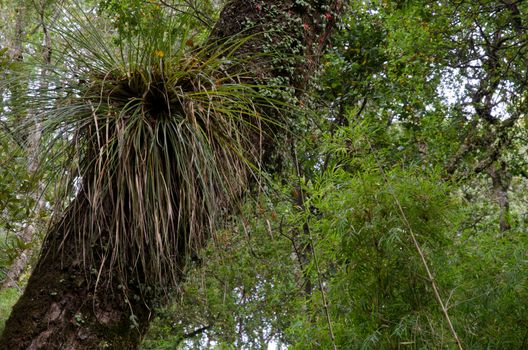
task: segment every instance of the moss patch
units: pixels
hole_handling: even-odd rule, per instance
[[[5,322],[8,318],[11,312],[11,309],[18,299],[20,295],[17,289],[13,288],[9,288],[4,290],[0,291],[0,334],[2,333],[5,325]]]

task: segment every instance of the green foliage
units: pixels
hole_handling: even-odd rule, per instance
[[[488,348],[521,348],[526,345],[526,333],[528,322],[528,305],[527,301],[528,281],[528,265],[526,261],[526,248],[528,244],[527,236],[525,230],[512,230],[506,236],[492,230],[481,230],[477,233],[473,229],[465,230],[458,243],[459,253],[451,269],[451,273],[457,277],[457,287],[453,292],[454,305],[452,309],[456,317],[465,321],[462,325],[468,347],[473,349]]]
[[[266,344],[284,341],[282,331],[286,326],[289,315],[294,314],[299,306],[297,298],[299,294],[295,273],[299,271],[296,259],[291,257],[291,241],[286,238],[289,225],[284,222],[286,218],[277,216],[279,208],[272,208],[268,197],[262,196],[261,200],[247,202],[242,211],[240,219],[229,224],[226,229],[217,232],[212,243],[197,258],[197,263],[189,271],[187,283],[183,285],[174,305],[160,312],[148,338],[143,345],[143,349],[156,349],[165,344],[180,345],[185,348],[202,349],[206,348],[245,349],[261,348]],[[287,210],[289,203],[283,203],[283,209]],[[200,331],[193,335],[196,330]]]
[[[326,312],[321,291],[314,289],[308,308],[309,312],[295,320],[290,329],[293,348],[301,349],[315,347],[332,348],[328,318],[334,331],[338,348],[393,348],[403,344],[414,344],[417,348],[453,343],[449,333],[445,331],[445,325],[405,220],[407,220],[428,258],[430,266],[435,272],[444,271],[459,215],[457,209],[460,205],[452,195],[450,187],[442,181],[435,171],[414,166],[404,167],[391,164],[396,156],[390,149],[380,147],[380,141],[390,136],[363,124],[337,130],[332,139],[323,143],[326,152],[333,154],[336,163],[327,167],[326,171],[305,184],[309,199],[304,205],[308,208],[316,208],[316,215],[306,209],[303,222],[308,222],[313,236],[312,242],[319,258],[320,271],[311,263],[308,268],[314,281],[323,276],[328,307]],[[442,288],[451,287],[452,280],[446,276]],[[404,209],[405,221],[399,209],[399,204]],[[377,145],[375,150],[370,147],[370,143]],[[385,169],[379,169],[380,163]]]
[[[0,47],[0,67],[2,70],[1,72],[3,73],[3,71],[8,65],[9,61],[9,60],[7,56],[8,48],[4,47]]]
[[[173,35],[179,35],[186,37],[187,45],[192,46],[197,45],[205,38],[205,34],[207,30],[211,29],[216,12],[218,12],[218,6],[215,2],[210,0],[197,2],[181,1],[160,2],[154,1],[124,0],[103,0],[99,2],[98,11],[102,14],[108,16],[113,26],[117,29],[118,33],[117,41],[125,40],[128,38],[142,36],[148,28],[164,25],[165,16],[169,13],[174,20],[172,25]],[[189,32],[188,35],[182,35],[182,33]]]
[[[168,290],[179,283],[182,262],[190,252],[199,249],[218,223],[222,206],[230,206],[244,191],[250,177],[255,177],[259,172],[263,145],[254,141],[264,138],[270,142],[273,138],[272,130],[280,128],[279,119],[272,121],[265,114],[272,110],[278,113],[283,106],[280,102],[265,96],[266,87],[242,83],[248,73],[240,69],[244,62],[233,55],[249,38],[232,38],[222,43],[212,43],[197,50],[191,50],[187,44],[192,21],[181,23],[181,18],[165,15],[149,25],[141,24],[141,35],[124,37],[116,43],[109,40],[111,36],[93,16],[75,9],[65,13],[53,29],[61,39],[57,52],[64,64],[56,65],[47,86],[61,86],[60,92],[35,90],[29,92],[35,96],[17,107],[35,112],[42,130],[42,158],[61,162],[67,171],[59,203],[68,203],[78,189],[84,194],[67,209],[71,212],[90,212],[65,229],[65,235],[74,235],[79,245],[99,243],[105,248],[84,257],[89,264],[100,259],[119,271],[122,281],[137,273],[141,275],[146,290]]]
[[[300,54],[305,48],[299,45],[302,23],[289,22],[297,34],[277,44],[272,30],[264,33],[263,56],[281,75],[268,83],[280,89],[243,85],[245,73],[237,70],[242,59],[231,54],[250,39],[235,39],[221,45],[212,42],[199,48],[208,29],[201,19],[214,17],[214,6],[205,1],[199,11],[180,6],[182,13],[151,2],[103,0],[99,14],[107,14],[115,31],[100,32],[109,23],[72,16],[56,27],[63,45],[52,87],[67,85],[29,100],[47,129],[45,156],[59,163],[69,162],[70,187],[60,188],[63,202],[68,204],[77,189],[79,176],[83,176],[82,189],[95,182],[90,208],[103,208],[114,184],[120,189],[113,204],[125,225],[110,228],[121,234],[133,226],[135,235],[110,237],[105,255],[123,272],[132,263],[158,285],[163,281],[179,282],[174,259],[182,245],[191,255],[186,281],[168,289],[176,299],[170,306],[159,305],[156,319],[142,349],[261,349],[274,346],[284,349],[450,349],[456,347],[411,236],[409,225],[426,257],[450,317],[465,349],[522,349],[528,346],[528,278],[526,220],[526,151],[525,33],[520,33],[508,7],[489,1],[466,1],[462,3],[415,1],[351,2],[316,82],[319,94],[301,110],[290,111],[294,132],[280,148],[283,174],[258,184],[259,196],[237,204],[235,215],[227,218],[222,207],[230,200],[241,198],[250,177],[259,172],[261,146],[255,140],[267,140],[282,124],[264,118],[262,110],[290,109],[267,95],[298,103],[292,91],[281,90],[290,82],[297,56],[279,54],[283,47],[292,47]],[[0,228],[2,235],[0,268],[6,268],[22,243],[14,237],[34,203],[19,194],[35,187],[13,137],[0,139],[0,160],[11,167],[0,167]],[[500,232],[501,208],[488,169],[502,163],[511,179],[508,187],[510,231]],[[490,90],[490,96],[501,96],[502,119],[490,124],[478,114],[485,100],[476,93]],[[101,236],[92,223],[104,222],[106,213],[92,209],[92,222],[82,222],[89,240]],[[490,39],[502,38],[497,66],[490,70]],[[0,307],[9,308],[17,293],[7,290],[0,295]],[[275,5],[264,8],[273,28],[273,16],[281,16]],[[197,249],[212,232],[214,240],[202,250]],[[66,23],[84,23],[78,32]],[[519,12],[526,13],[526,4],[517,3]],[[170,194],[180,191],[188,194],[175,198]],[[4,105],[17,106],[12,97]],[[189,232],[183,239],[173,232]],[[19,88],[20,102],[28,103]],[[254,29],[250,20],[243,28]]]
[[[428,311],[434,314],[438,323],[442,322],[427,284],[423,280],[421,266],[396,208],[389,188],[375,169],[365,176],[355,175],[337,167],[303,185],[311,197],[305,206],[316,208],[316,218],[310,210],[296,210],[285,195],[288,191],[289,185],[259,202],[244,211],[244,226],[217,237],[216,244],[203,254],[203,267],[194,273],[183,293],[185,299],[176,305],[171,317],[161,319],[172,324],[177,334],[181,326],[187,331],[207,325],[206,336],[199,337],[194,344],[198,348],[204,348],[208,336],[232,343],[237,348],[258,348],[271,341],[289,343],[301,349],[313,346],[330,347],[320,291],[313,287],[307,300],[304,291],[307,282],[299,277],[305,275],[312,287],[317,283],[317,273],[312,261],[306,266],[300,264],[300,252],[305,244],[313,244],[319,253],[324,277],[328,284],[330,308],[338,337],[345,347],[360,344],[377,328],[369,309],[357,304],[357,298],[365,299],[364,303],[370,306],[374,287],[379,276],[385,277],[387,286],[378,286],[381,295],[379,303],[395,308],[387,311],[392,318],[386,338],[390,338],[395,323],[402,321],[397,317],[412,317]],[[438,217],[447,222],[447,215],[453,215],[453,202],[449,199],[447,188],[435,185],[437,177],[420,176],[416,171],[395,170],[390,176],[395,182],[394,188],[422,242],[433,252],[441,252],[449,243],[444,227],[438,225]],[[308,219],[313,238],[294,241]],[[410,307],[412,297],[420,299],[425,310]],[[351,324],[364,325],[363,334]],[[414,287],[407,284],[410,275],[416,282]],[[390,294],[394,299],[388,298],[383,292]],[[385,315],[379,315],[382,319],[391,318]],[[378,264],[372,264],[376,255]],[[411,331],[400,337],[410,336]],[[393,300],[401,300],[393,306]],[[371,273],[380,270],[378,275]]]
[[[20,292],[14,288],[7,288],[9,289],[4,289],[0,291],[0,332],[3,332],[5,322],[9,316],[12,307],[16,302],[20,296]]]

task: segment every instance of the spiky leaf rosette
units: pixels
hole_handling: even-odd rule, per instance
[[[214,51],[207,47],[189,53],[184,49],[183,40],[176,41],[174,27],[165,21],[162,29],[145,31],[141,37],[120,41],[119,46],[113,46],[94,23],[83,18],[72,21],[83,25],[69,29],[65,23],[56,27],[65,44],[62,60],[71,72],[60,75],[77,78],[60,97],[55,96],[53,107],[41,114],[43,129],[52,141],[68,139],[66,155],[76,165],[70,183],[77,187],[75,200],[69,205],[65,218],[56,225],[63,225],[64,240],[74,239],[84,261],[98,281],[101,274],[117,277],[126,284],[131,280],[154,289],[175,286],[181,275],[182,262],[191,251],[200,247],[215,228],[219,217],[232,207],[248,186],[248,179],[258,172],[264,141],[273,136],[265,131],[275,129],[277,123],[266,119],[262,112],[276,106],[276,102],[259,93],[264,87],[245,84],[245,72],[237,71],[237,67],[248,66],[238,62],[232,54],[245,40],[239,39],[215,45]]]

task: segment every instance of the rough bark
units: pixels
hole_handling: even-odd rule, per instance
[[[23,0],[20,0],[17,5],[15,11],[15,24],[13,36],[11,42],[9,46],[9,54],[12,59],[18,61],[22,61],[23,57],[23,40],[25,32],[25,20],[26,10],[25,5]]]
[[[23,295],[13,310],[0,343],[0,349],[136,349],[147,329],[151,315],[151,306],[158,300],[147,297],[138,289],[142,276],[131,276],[128,286],[120,285],[110,269],[105,269],[106,264],[101,260],[91,261],[91,267],[83,263],[81,248],[75,241],[77,227],[75,218],[80,215],[90,215],[85,198],[81,192],[60,223],[52,228],[45,241],[43,253],[31,277]],[[239,50],[238,55],[262,58],[261,52],[269,53],[259,62],[247,62],[257,63],[252,79],[260,83],[272,78],[283,77],[299,95],[316,68],[321,54],[342,5],[340,1],[332,0],[306,1],[304,6],[293,0],[271,0],[265,1],[238,0],[227,3],[211,35],[210,43],[221,41],[242,33],[255,34]],[[102,236],[100,241],[83,247],[94,251],[91,256],[105,256],[97,252],[106,240]],[[108,211],[111,217],[112,207]],[[82,211],[73,210],[80,207]]]
[[[23,249],[11,264],[5,274],[5,277],[1,285],[1,289],[15,288],[20,289],[19,284],[18,286],[19,279],[28,264],[32,251],[31,249]],[[17,236],[26,244],[30,243],[34,233],[35,229],[33,225],[27,225],[23,230],[21,234]]]
[[[126,299],[126,295],[133,295],[133,291],[128,290],[126,294],[122,287],[116,281],[110,285],[104,284],[96,288],[97,271],[84,264],[73,235],[66,234],[68,224],[73,221],[72,216],[79,214],[71,211],[61,223],[53,227],[46,241],[43,253],[29,280],[24,293],[13,309],[0,342],[0,349],[106,349],[135,349],[146,329],[150,313],[145,303],[135,298]],[[105,271],[99,278],[108,280],[110,271]],[[76,201],[85,201],[82,194],[77,197]]]
[[[509,188],[511,181],[511,174],[509,174],[504,163],[499,164],[501,165],[493,164],[488,171],[488,173],[492,180],[492,187],[495,201],[496,201],[499,207],[499,227],[501,232],[507,231],[511,229],[510,219],[509,202],[508,194]]]

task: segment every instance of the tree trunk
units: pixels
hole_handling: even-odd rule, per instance
[[[93,281],[97,276],[97,272],[84,265],[73,235],[65,235],[65,226],[71,218],[67,216],[64,221],[64,225],[58,225],[51,229],[44,246],[42,255],[29,280],[24,293],[15,306],[5,328],[0,344],[0,349],[58,349],[135,349],[146,331],[150,314],[146,304],[135,299],[127,300],[123,289],[117,282],[96,288]],[[99,278],[108,279],[103,273]],[[83,201],[80,195],[75,201]]]
[[[46,204],[42,197],[44,190],[44,183],[39,181],[36,188],[31,195],[36,204],[34,214],[26,226],[18,236],[26,244],[26,248],[22,249],[7,271],[5,279],[1,286],[2,289],[18,287],[18,282],[20,277],[25,270],[33,253],[33,249],[30,246],[36,232],[40,214],[45,208]],[[28,110],[28,117],[33,125],[32,130],[28,138],[27,155],[28,153],[28,173],[32,176],[36,174],[39,166],[39,148],[41,133],[41,127],[34,111]],[[48,82],[46,78],[48,73],[48,67],[51,62],[51,53],[52,43],[45,19],[46,3],[44,3],[38,11],[40,19],[40,26],[42,27],[44,36],[42,50],[42,56],[44,65],[41,69],[40,76],[40,91],[48,91]],[[16,21],[17,35],[22,35],[21,20],[22,12],[19,12]],[[14,52],[18,52],[18,57],[22,57],[22,48],[20,43],[20,47],[13,50]],[[21,39],[19,38],[13,42],[21,43]]]
[[[9,55],[13,60],[18,61],[23,61],[23,40],[25,32],[25,22],[26,10],[25,5],[23,0],[20,0],[17,5],[15,9],[15,26],[12,40],[9,46]]]
[[[511,181],[511,177],[506,168],[505,164],[502,163],[498,164],[493,164],[490,168],[488,172],[492,180],[492,185],[494,198],[499,207],[499,224],[500,232],[505,232],[511,229],[509,205],[508,192]]]
[[[146,297],[138,286],[142,283],[141,276],[132,275],[127,286],[120,285],[114,273],[100,257],[87,266],[80,248],[92,250],[93,256],[105,256],[96,250],[104,248],[105,237],[101,237],[99,242],[87,244],[81,247],[75,240],[78,221],[75,216],[84,215],[89,218],[90,212],[85,195],[80,193],[60,223],[52,227],[44,243],[43,253],[30,279],[23,295],[15,306],[6,326],[0,345],[0,349],[136,349],[148,327],[151,316],[151,306],[160,299]],[[339,0],[314,0],[302,2],[291,0],[235,0],[226,5],[211,35],[209,43],[219,42],[239,34],[255,34],[237,52],[238,56],[254,57],[251,68],[244,71],[254,71],[253,82],[264,83],[269,79],[281,77],[282,86],[285,80],[294,90],[294,95],[299,96],[316,68],[334,22],[342,6]],[[178,261],[185,262],[184,257],[177,257]],[[110,219],[113,208],[108,208]],[[261,55],[262,51],[270,55]]]

